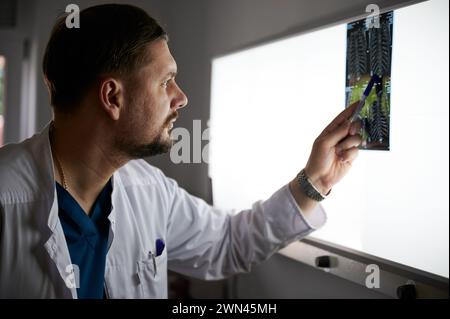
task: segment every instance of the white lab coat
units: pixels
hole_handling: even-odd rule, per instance
[[[249,272],[253,265],[260,263],[289,243],[301,239],[324,224],[326,216],[320,204],[307,221],[296,204],[287,184],[265,201],[258,201],[249,209],[241,212],[220,210],[209,205],[201,199],[190,195],[159,170],[143,160],[135,160],[128,163],[113,174],[112,210],[109,217],[111,223],[105,273],[105,288],[109,298],[167,298],[167,269],[197,278],[210,280],[219,279],[241,272]],[[58,216],[58,206],[53,171],[53,163],[47,126],[42,132],[19,144],[10,144],[0,149],[0,298],[77,298],[77,292],[73,286],[74,276],[71,272],[71,260],[63,231]],[[165,241],[167,247],[155,261],[156,270],[150,253],[155,253],[155,241],[158,237]]]

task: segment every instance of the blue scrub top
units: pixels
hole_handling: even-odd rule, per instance
[[[108,218],[111,211],[111,194],[112,188],[111,181],[109,181],[97,198],[89,215],[89,217],[83,210],[73,197],[58,182],[56,185],[59,209],[59,218],[64,232],[70,255],[72,264],[77,265],[79,269],[79,288],[77,288],[78,299],[97,299],[104,298],[104,277],[110,224]]]

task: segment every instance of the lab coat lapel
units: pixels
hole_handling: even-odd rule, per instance
[[[111,211],[108,217],[108,219],[110,223],[110,228],[108,240],[108,253],[113,242],[116,226],[116,215],[117,205],[119,198],[120,193],[121,185],[120,177],[118,173],[115,173],[112,177],[112,183],[111,204]]]
[[[70,294],[66,295],[66,297],[71,297],[75,299],[77,298],[77,293],[76,289],[77,285],[77,280],[79,280],[79,273],[77,273],[77,269],[72,263],[62,227],[58,217],[58,207],[56,193],[56,188],[55,191],[55,197],[49,214],[48,223],[48,227],[50,228],[51,232],[50,236],[44,245],[45,248],[56,267],[60,278],[55,278],[55,284],[62,279],[63,281],[63,285],[68,289],[62,289],[65,290],[65,294],[70,291]]]
[[[31,149],[32,154],[42,174],[42,180],[41,181],[43,189],[48,190],[48,205],[50,208],[48,218],[42,218],[43,225],[44,247],[55,266],[58,272],[49,271],[54,280],[55,287],[61,284],[58,290],[67,298],[77,298],[76,285],[72,284],[76,282],[73,271],[74,269],[72,265],[68,248],[63,230],[58,215],[58,206],[56,189],[55,185],[53,161],[49,137],[49,130],[50,124],[48,124],[38,138],[39,140]]]

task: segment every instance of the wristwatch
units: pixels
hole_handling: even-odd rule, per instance
[[[330,194],[331,190],[325,195],[320,193],[317,189],[311,182],[305,172],[305,169],[302,169],[298,175],[297,174],[297,179],[301,188],[308,197],[318,202],[322,201],[323,200]]]

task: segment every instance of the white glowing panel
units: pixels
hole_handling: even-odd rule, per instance
[[[394,11],[391,111],[391,151],[362,151],[348,176],[332,190],[332,196],[323,203],[328,215],[328,223],[312,236],[447,277],[449,270],[449,148],[449,107],[448,0],[433,0]],[[328,123],[345,107],[345,94],[346,25],[341,25],[283,40],[215,59],[213,65],[210,153],[210,173],[213,183],[214,205],[225,208],[248,208],[255,200],[267,198],[277,189],[291,180],[306,163],[314,140]]]

